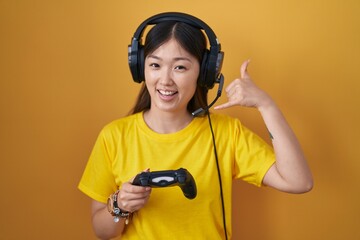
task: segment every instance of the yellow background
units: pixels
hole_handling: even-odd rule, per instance
[[[125,115],[132,106],[140,86],[132,82],[127,63],[127,46],[138,24],[147,17],[163,11],[182,11],[195,15],[209,24],[217,34],[225,52],[223,71],[227,84],[239,74],[240,64],[250,57],[249,71],[255,82],[273,96],[298,135],[314,175],[315,187],[311,193],[303,195],[291,195],[268,189],[259,189],[240,182],[234,186],[234,239],[277,240],[360,239],[360,179],[359,139],[360,55],[360,2],[356,0],[305,0],[301,1],[259,0],[250,1],[178,0],[108,0],[98,1],[0,0],[0,185],[0,239],[94,239],[90,222],[89,199],[77,190],[77,185],[97,135],[103,125],[114,119]],[[262,136],[268,138],[265,128],[257,111],[252,109],[232,108],[224,112],[239,117],[249,127]],[[226,101],[224,96],[219,102]]]

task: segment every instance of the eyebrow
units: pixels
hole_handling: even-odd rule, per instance
[[[174,60],[177,61],[183,60],[187,61],[192,62],[189,58],[183,57],[175,57]],[[150,54],[150,55],[147,56],[147,58],[153,58],[158,60],[162,60],[163,59],[155,55]]]

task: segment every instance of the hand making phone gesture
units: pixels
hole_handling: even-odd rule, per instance
[[[253,81],[251,80],[250,76],[247,71],[248,63],[249,65],[250,60],[246,60],[241,66],[240,71],[240,78],[235,79],[234,81],[229,84],[225,90],[228,98],[228,102],[215,107],[215,109],[223,109],[238,105],[246,107],[254,107],[259,108],[267,103],[271,101],[271,99],[269,95],[261,89],[257,87]]]

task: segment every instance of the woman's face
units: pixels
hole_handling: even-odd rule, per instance
[[[193,56],[182,48],[175,39],[172,38],[146,57],[145,62],[145,82],[151,98],[151,110],[171,112],[180,112],[187,111],[187,106],[194,94],[196,89],[200,66],[198,60]]]

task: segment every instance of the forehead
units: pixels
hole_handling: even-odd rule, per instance
[[[146,57],[153,57],[155,56],[163,58],[172,58],[185,57],[190,59],[194,59],[195,57],[187,51],[173,38],[171,38],[171,39],[165,42],[156,49],[150,54]]]

